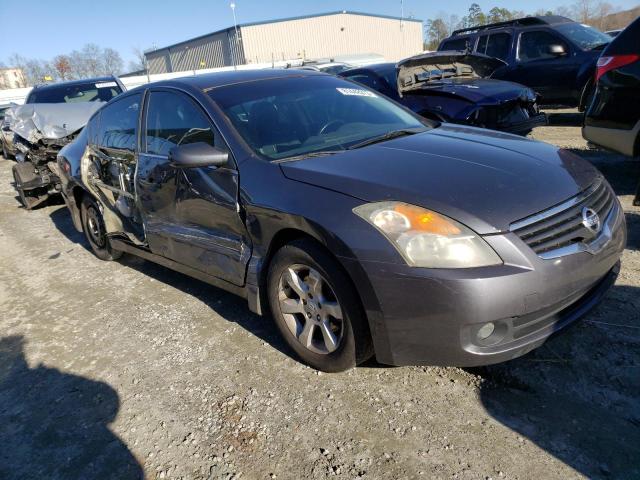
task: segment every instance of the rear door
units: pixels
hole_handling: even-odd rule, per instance
[[[520,33],[517,46],[515,63],[511,68],[499,71],[494,74],[494,78],[513,81],[531,87],[542,96],[544,104],[569,102],[576,98],[575,80],[580,64],[570,46],[562,37],[549,30],[528,30]],[[566,54],[560,55],[551,53],[550,48],[557,45],[563,47]]]
[[[142,93],[135,93],[116,100],[100,110],[99,115],[92,120],[89,138],[89,155],[83,162],[82,171],[83,179],[106,209],[104,214],[107,230],[110,234],[123,234],[136,243],[144,243],[144,231],[142,221],[136,206],[134,180],[138,157],[137,142],[139,119],[142,102]]]
[[[149,246],[153,252],[206,273],[238,285],[244,285],[246,267],[250,254],[250,245],[238,202],[239,178],[231,153],[221,135],[201,105],[190,95],[177,89],[153,89],[149,92],[145,107],[143,143],[136,182],[141,213],[144,219]],[[197,142],[205,142],[229,153],[229,163],[223,167],[175,168],[169,164],[168,153],[174,147]]]
[[[481,35],[478,40],[476,47],[476,52],[484,54],[488,56],[498,58],[506,62],[509,62],[510,52],[511,54],[512,38],[511,32],[503,31],[501,32],[489,33]]]

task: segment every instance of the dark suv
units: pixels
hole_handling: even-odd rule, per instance
[[[440,44],[438,50],[467,50],[493,56],[505,61],[507,65],[495,71],[491,78],[513,81],[531,87],[541,95],[541,103],[584,108],[593,91],[593,81],[597,60],[602,50],[613,38],[591,27],[577,23],[567,18],[559,16],[525,17],[510,21],[457,30]]]

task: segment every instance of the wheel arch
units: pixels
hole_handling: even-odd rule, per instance
[[[81,216],[81,207],[82,201],[85,195],[91,195],[88,191],[78,184],[74,184],[69,191],[70,195],[65,195],[64,197],[71,215],[74,226],[78,232],[82,233],[83,231]]]
[[[249,266],[248,287],[249,293],[248,297],[250,308],[256,313],[261,315],[270,313],[267,289],[267,277],[271,262],[276,252],[285,245],[297,240],[307,239],[321,248],[333,258],[346,276],[357,295],[358,302],[367,319],[368,331],[374,346],[374,350],[377,357],[388,357],[389,348],[385,324],[382,320],[382,312],[379,301],[365,271],[357,259],[343,257],[335,254],[331,245],[331,241],[327,242],[318,232],[310,232],[294,227],[286,227],[277,231],[272,237],[264,256],[257,261],[252,260]],[[250,283],[255,282],[255,289]],[[333,237],[333,241],[339,241]]]

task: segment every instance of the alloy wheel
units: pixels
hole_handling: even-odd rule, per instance
[[[278,299],[282,315],[289,330],[304,347],[315,353],[326,354],[333,352],[339,347],[343,337],[344,329],[343,311],[333,289],[327,280],[316,270],[306,265],[300,264],[294,264],[285,269],[280,278],[278,289]]]

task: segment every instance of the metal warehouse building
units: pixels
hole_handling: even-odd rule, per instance
[[[151,74],[230,66],[237,64],[267,63],[280,60],[333,58],[337,56],[371,53],[382,55],[386,60],[394,61],[419,53],[423,48],[422,22],[419,20],[346,11],[335,12],[256,23],[239,24],[236,28],[232,27],[188,40],[163,48],[145,52],[148,68]]]

